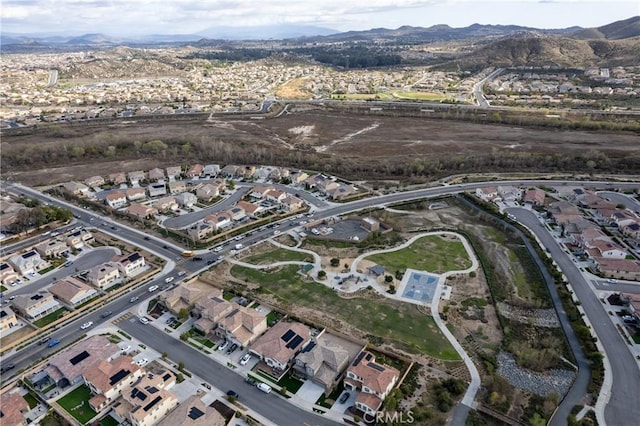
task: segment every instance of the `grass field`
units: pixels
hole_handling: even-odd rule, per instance
[[[232,275],[240,279],[246,279],[261,285],[260,291],[270,293],[283,302],[292,306],[301,306],[320,311],[351,324],[365,333],[380,337],[383,341],[391,342],[413,353],[426,353],[437,358],[448,360],[458,360],[459,356],[438,329],[432,317],[419,312],[414,305],[393,301],[388,299],[376,300],[362,298],[344,299],[338,297],[334,291],[319,283],[303,283],[297,274],[297,265],[292,265],[269,271],[259,271],[235,265],[231,270]]]
[[[438,101],[448,99],[445,95],[435,93],[421,92],[393,92],[394,97],[402,99],[420,100],[431,101]]]
[[[33,322],[34,325],[40,328],[41,328],[55,321],[67,311],[67,309],[63,307]]]
[[[313,257],[308,254],[281,248],[276,248],[263,253],[258,254],[242,259],[244,262],[258,265],[263,264],[267,264],[282,261],[313,261]]]
[[[458,240],[451,241],[438,235],[430,235],[419,239],[406,248],[399,250],[367,257],[367,259],[385,267],[386,271],[394,271],[399,270],[403,272],[408,268],[438,273],[454,270],[462,270],[471,266],[471,262],[462,243]]]
[[[82,385],[77,388],[57,401],[69,414],[78,420],[81,424],[85,424],[90,420],[95,417],[97,413],[90,408],[88,402],[91,397],[91,393],[89,389],[86,385]]]

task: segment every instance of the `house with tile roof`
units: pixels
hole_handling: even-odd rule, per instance
[[[311,329],[307,326],[298,322],[289,322],[281,321],[269,329],[252,344],[249,347],[250,352],[265,362],[268,366],[274,370],[274,377],[280,376],[288,370],[290,364],[295,356],[299,352],[308,344],[311,339]]]
[[[400,376],[400,372],[395,368],[385,365],[377,363],[373,354],[367,351],[362,351],[355,359],[347,369],[346,376],[344,380],[345,389],[358,392],[354,406],[365,413],[375,413],[380,407],[385,399],[397,382]]]
[[[27,402],[20,393],[18,390],[11,392],[6,392],[0,395],[0,424],[8,426],[25,426],[28,424],[26,416],[29,410],[29,406]]]
[[[236,420],[232,417],[228,422],[222,414],[211,405],[207,405],[203,403],[200,395],[192,395],[181,403],[162,420],[158,424],[158,426],[173,426],[177,425],[186,426],[230,426]]]
[[[55,299],[51,293],[45,290],[41,290],[35,293],[17,295],[13,302],[13,306],[21,315],[30,320],[36,320],[47,315],[55,311],[61,307],[60,303]]]
[[[168,390],[175,384],[176,379],[173,373],[165,370],[156,374],[148,373],[140,377],[133,385],[124,387],[121,392],[122,396],[113,406],[113,410],[121,422],[126,420],[135,426],[152,426],[160,422],[166,414],[178,406],[178,399],[175,394]]]
[[[115,263],[111,262],[107,262],[90,268],[86,276],[87,281],[92,285],[102,290],[107,289],[119,282],[121,276],[121,272]]]
[[[84,381],[94,395],[89,401],[90,406],[95,412],[100,412],[120,397],[123,388],[133,385],[145,372],[134,361],[130,356],[120,356],[112,360],[108,359],[97,360],[93,365],[82,372]]]
[[[74,277],[69,276],[58,280],[52,285],[48,289],[50,293],[67,306],[74,307],[83,303],[93,298],[98,294],[97,290]]]

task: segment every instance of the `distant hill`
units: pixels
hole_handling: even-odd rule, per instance
[[[637,63],[638,53],[640,49],[640,38],[636,38],[621,40],[579,40],[567,37],[555,37],[532,34],[521,34],[521,35],[506,37],[486,45],[471,53],[457,59],[451,64],[445,65],[449,68],[453,65],[466,69],[490,66],[559,66],[572,67],[595,66],[619,66]]]
[[[636,37],[640,37],[640,16],[636,16],[631,18],[614,22],[600,27],[583,29],[577,31],[570,36],[573,38],[586,40],[593,39],[601,39],[616,40]]]
[[[222,40],[264,40],[271,39],[278,40],[305,37],[322,36],[337,33],[338,31],[328,28],[304,25],[286,24],[276,25],[245,27],[213,26],[197,32],[200,38],[206,38]]]
[[[115,45],[123,43],[123,39],[120,39],[104,35],[104,34],[95,33],[93,34],[86,34],[76,37],[74,37],[65,42],[66,44],[73,45]]]

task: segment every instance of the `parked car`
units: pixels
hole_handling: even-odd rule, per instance
[[[232,344],[230,348],[227,351],[228,354],[230,354],[234,352],[238,347],[239,346],[235,343],[233,344]]]
[[[266,393],[270,393],[272,389],[270,386],[264,383],[259,383],[257,386],[258,389]]]
[[[228,390],[227,392],[227,396],[230,397],[237,399],[239,398],[239,394],[236,391],[232,390]]]
[[[60,340],[56,339],[54,339],[49,342],[47,346],[49,347],[53,347],[60,343]]]
[[[224,341],[217,349],[218,351],[222,351],[227,348],[227,347],[229,343],[228,341]]]
[[[147,324],[150,322],[146,317],[140,317],[140,319],[139,319],[141,323],[146,325]]]
[[[251,359],[251,355],[248,353],[247,352],[240,360],[240,365],[246,365],[249,361]]]
[[[130,351],[131,350],[131,346],[129,345],[127,345],[125,346],[120,349],[122,353],[126,353]]]
[[[256,386],[257,384],[257,383],[253,378],[247,377],[245,380],[245,382],[253,386]]]
[[[85,329],[86,329],[90,328],[93,324],[92,320],[87,322],[83,323],[80,328],[84,330]]]
[[[9,363],[5,364],[4,363],[0,369],[0,374],[4,374],[4,373],[13,369],[14,367],[15,369],[15,364]]]
[[[343,404],[349,399],[350,395],[350,393],[349,392],[345,392],[340,398],[339,401],[342,405]]]
[[[147,365],[146,364],[150,361],[147,358],[142,358],[135,363],[139,366]]]

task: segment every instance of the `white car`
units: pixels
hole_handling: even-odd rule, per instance
[[[125,346],[120,349],[122,353],[126,353],[130,351],[131,350],[131,346],[129,345],[127,345]]]
[[[168,283],[172,282],[174,279],[174,277],[169,277],[165,279],[165,282]]]
[[[280,235],[281,232],[279,230],[275,230],[273,233],[274,236],[276,236]]]
[[[180,271],[179,273],[178,271],[178,276],[181,277],[186,275],[186,272],[184,271]]]
[[[94,324],[92,323],[94,322],[91,321],[87,322],[83,324],[82,324],[80,328],[84,330],[85,329],[91,328],[90,327]]]
[[[240,361],[240,365],[246,365],[249,361],[251,359],[251,355],[248,353],[242,357]]]
[[[227,347],[229,343],[229,341],[226,341],[222,343],[217,349],[218,351],[222,351],[227,348]]]
[[[149,361],[147,358],[143,358],[137,361],[136,362],[137,365],[140,366],[146,365]]]
[[[140,317],[139,321],[143,324],[148,324],[150,321],[145,317]]]
[[[148,288],[148,292],[153,292],[159,289],[158,285],[153,285]]]
[[[257,386],[258,389],[266,393],[270,393],[272,389],[270,386],[264,383],[259,383]]]

